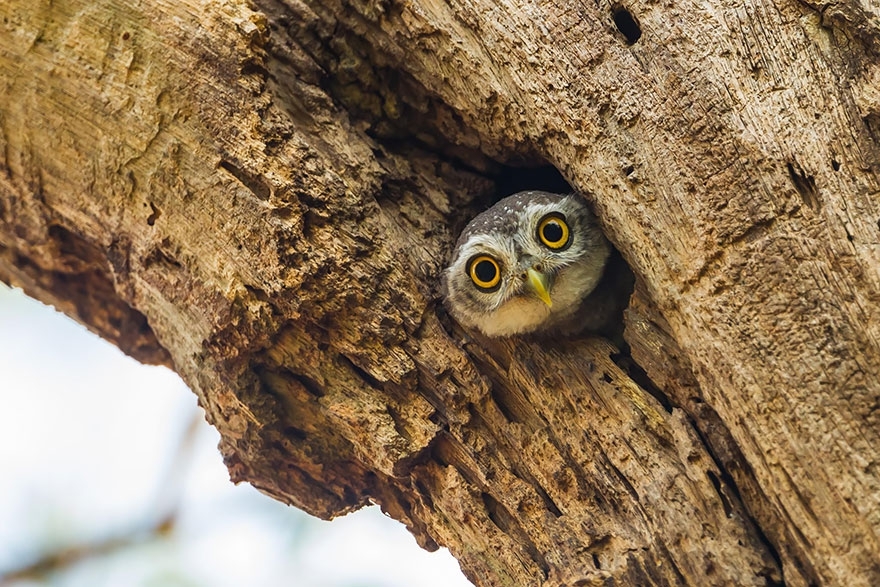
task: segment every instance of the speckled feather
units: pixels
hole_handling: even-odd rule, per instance
[[[501,235],[511,236],[517,231],[518,227],[515,223],[511,223],[508,214],[516,214],[521,213],[529,206],[536,204],[547,204],[556,203],[569,196],[565,194],[556,194],[540,191],[523,191],[504,198],[488,209],[474,217],[463,230],[456,243],[456,250],[474,234],[486,234],[493,233]]]

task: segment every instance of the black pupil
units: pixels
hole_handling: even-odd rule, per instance
[[[555,221],[549,221],[543,228],[543,235],[546,241],[552,243],[556,243],[562,240],[563,236],[563,230],[559,223]]]
[[[484,260],[477,263],[474,269],[474,273],[481,282],[487,283],[492,281],[496,277],[497,271],[496,267],[491,261]]]

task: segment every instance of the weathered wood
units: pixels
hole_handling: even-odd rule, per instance
[[[0,9],[0,278],[58,306],[142,360],[171,364],[193,388],[222,437],[221,447],[233,477],[315,514],[330,518],[373,500],[408,525],[423,546],[447,545],[477,585],[710,584],[872,585],[880,582],[877,408],[880,376],[880,207],[877,196],[880,61],[871,7],[847,1],[830,7],[799,2],[572,4],[554,1],[282,2],[148,2],[126,7],[108,0],[38,3],[10,0]],[[475,212],[512,189],[546,187],[544,177],[511,170],[549,162],[592,201],[603,225],[638,279],[625,323],[631,358],[600,339],[491,341],[457,329],[438,304],[437,279],[457,231]]]

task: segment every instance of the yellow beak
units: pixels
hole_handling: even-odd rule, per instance
[[[537,296],[540,299],[545,303],[548,308],[552,308],[552,301],[549,294],[549,281],[546,275],[531,268],[527,270],[527,279],[528,285]]]

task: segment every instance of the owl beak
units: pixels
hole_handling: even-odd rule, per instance
[[[549,294],[549,289],[550,283],[547,275],[539,272],[532,268],[527,269],[527,282],[532,291],[545,303],[548,308],[552,308],[552,301]]]

